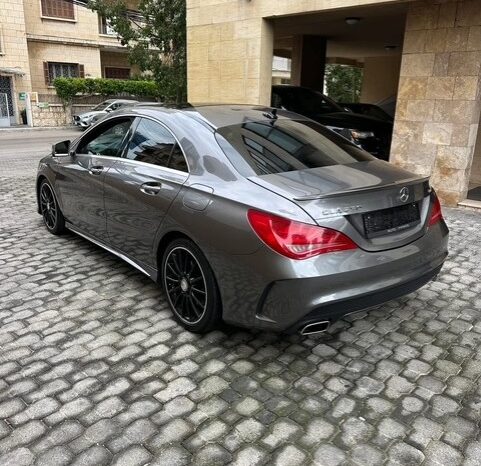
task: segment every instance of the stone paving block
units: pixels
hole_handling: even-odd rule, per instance
[[[191,454],[182,447],[176,446],[171,446],[173,447],[168,447],[159,452],[155,457],[150,466],[162,466],[169,465],[182,466],[186,465],[191,464]]]
[[[155,451],[161,450],[165,447],[172,443],[179,443],[193,433],[194,429],[191,424],[181,419],[174,419],[159,429],[159,433],[148,441],[148,446]]]
[[[147,419],[140,419],[135,421],[126,428],[122,430],[120,436],[108,442],[108,447],[111,452],[118,452],[132,445],[145,443],[151,436],[158,432],[157,426]]]
[[[70,464],[74,456],[72,452],[68,448],[57,446],[50,449],[39,455],[35,463],[36,466],[62,466]]]
[[[32,464],[35,458],[35,457],[29,449],[23,447],[16,449],[12,450],[4,454],[0,454],[0,464],[4,466],[28,466]]]
[[[267,453],[258,447],[252,446],[248,446],[237,452],[231,464],[234,466],[259,466],[265,463],[265,462],[268,457]]]
[[[86,398],[82,397],[76,399],[61,406],[61,408],[55,412],[45,418],[44,421],[49,425],[56,424],[70,418],[75,418],[88,409],[92,408],[92,402]]]
[[[113,458],[112,462],[112,466],[141,466],[145,465],[149,463],[152,456],[143,446],[139,445],[134,445]]]
[[[38,453],[48,450],[58,445],[63,445],[71,441],[81,435],[85,428],[77,421],[65,421],[64,423],[50,429],[38,442],[33,444],[31,448],[33,452]]]
[[[336,466],[341,464],[345,462],[346,455],[343,451],[335,446],[328,444],[322,444],[314,451],[314,459],[318,464],[322,464],[328,466]]]
[[[111,464],[111,455],[109,451],[103,447],[95,445],[79,453],[77,457],[71,462],[72,466],[105,466]]]
[[[41,421],[33,420],[20,426],[14,430],[6,437],[0,440],[0,453],[6,453],[19,446],[27,445],[45,434],[47,430],[46,426]]]

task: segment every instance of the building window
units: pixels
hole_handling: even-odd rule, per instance
[[[100,34],[109,35],[116,35],[116,33],[112,27],[109,20],[103,16],[99,16],[99,32]]]
[[[112,79],[129,79],[130,77],[130,68],[110,67],[105,67],[105,78]]]
[[[84,65],[78,64],[69,63],[49,62],[44,62],[44,69],[45,81],[47,85],[51,85],[53,83],[54,79],[62,77],[69,78],[75,78],[77,77],[84,78],[85,74],[84,69]]]
[[[74,4],[72,0],[41,0],[42,16],[46,17],[64,19],[71,20],[75,20]]]

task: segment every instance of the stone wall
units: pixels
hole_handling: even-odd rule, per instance
[[[480,111],[481,38],[481,4],[480,0],[440,1],[433,0],[426,2],[411,3],[408,13],[401,68],[396,117],[391,154],[391,161],[415,172],[425,175],[432,175],[432,183],[445,204],[455,205],[466,197],[470,170],[478,127]]]
[[[63,126],[71,124],[70,113],[60,104],[50,104],[49,106],[44,108],[36,105],[32,105],[33,126],[38,127],[56,127]]]

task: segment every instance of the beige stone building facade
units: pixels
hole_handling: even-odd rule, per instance
[[[275,0],[187,0],[188,76],[188,93],[190,102],[226,102],[270,105],[273,56],[290,57],[292,62],[291,82],[303,85],[317,83],[322,90],[322,64],[326,62],[357,63],[365,69],[361,100],[373,104],[389,97],[397,104],[390,161],[423,175],[431,175],[432,182],[445,203],[452,205],[462,202],[481,186],[481,138],[479,129],[481,98],[481,0]]]
[[[66,0],[0,0],[0,93],[7,94],[11,125],[20,122],[20,113],[24,105],[24,92],[38,92],[40,101],[55,101],[55,91],[51,82],[57,77],[102,77],[124,79],[138,72],[129,65],[125,49],[120,44],[104,19],[85,7]]]

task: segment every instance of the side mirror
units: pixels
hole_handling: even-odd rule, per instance
[[[113,111],[113,109],[109,107],[110,108],[106,108],[105,110],[108,114],[109,113]]]
[[[69,156],[70,154],[70,148],[71,142],[70,140],[66,140],[61,142],[60,142],[52,146],[52,156],[57,157],[62,157]]]

